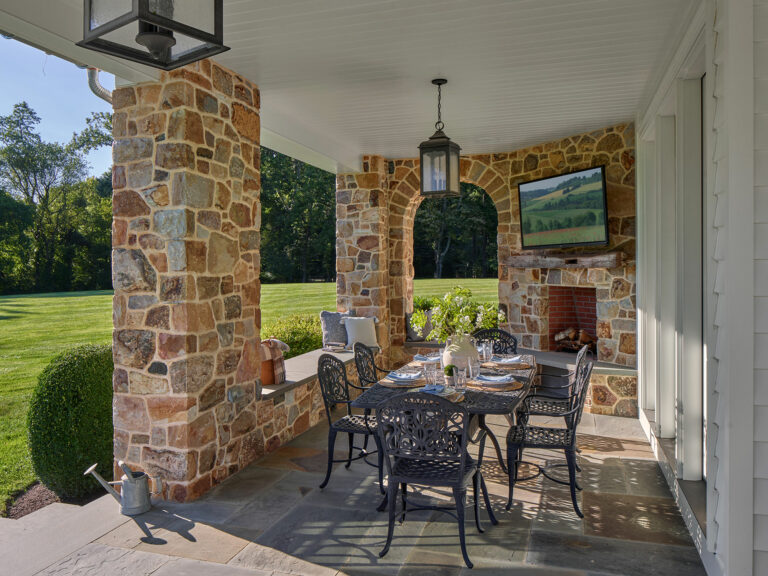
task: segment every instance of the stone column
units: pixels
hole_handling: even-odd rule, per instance
[[[337,308],[341,311],[354,310],[357,315],[378,318],[376,330],[378,342],[382,349],[382,362],[389,364],[389,323],[388,288],[389,284],[388,241],[387,164],[384,158],[377,156],[363,156],[363,174],[338,174],[336,196],[337,218],[336,262],[337,270]]]
[[[162,75],[158,82],[119,88],[114,91],[113,206],[113,283],[115,291],[113,310],[115,458],[164,479],[164,497],[180,501],[192,500],[263,452],[263,437],[256,430],[256,400],[260,394],[260,231],[260,126],[258,89],[242,77],[207,60]]]

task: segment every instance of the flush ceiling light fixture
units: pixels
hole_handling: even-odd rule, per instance
[[[443,131],[444,125],[441,119],[441,87],[447,83],[446,79],[438,78],[431,81],[438,87],[438,119],[435,125],[436,131],[430,138],[420,144],[421,188],[421,195],[429,198],[460,197],[459,170],[460,146],[448,138]]]
[[[223,0],[84,0],[84,29],[83,40],[76,45],[165,70],[171,70],[225,51],[230,49],[223,45]]]

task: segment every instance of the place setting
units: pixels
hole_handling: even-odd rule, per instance
[[[414,391],[427,393],[442,397],[454,402],[460,402],[464,400],[464,391],[466,388],[466,375],[463,381],[458,380],[458,376],[454,374],[453,387],[446,383],[447,378],[441,377],[438,362],[430,362],[424,365],[424,371],[426,384],[422,387]]]
[[[382,386],[390,388],[401,388],[405,389],[423,386],[427,381],[423,370],[410,366],[406,366],[395,371],[391,372],[379,382]]]

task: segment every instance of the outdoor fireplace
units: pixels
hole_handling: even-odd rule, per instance
[[[596,289],[591,287],[550,286],[549,291],[549,346],[550,350],[577,352],[582,345],[589,345],[596,353],[597,329],[597,304]]]

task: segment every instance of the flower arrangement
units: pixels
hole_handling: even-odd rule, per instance
[[[472,291],[457,285],[449,292],[444,295],[431,310],[431,318],[432,330],[426,337],[431,340],[435,339],[443,344],[453,336],[464,334],[470,334],[481,328],[495,328],[506,319],[503,312],[493,305],[483,305],[472,299]],[[423,310],[416,310],[411,319],[411,325],[421,337],[427,322],[427,313]]]

